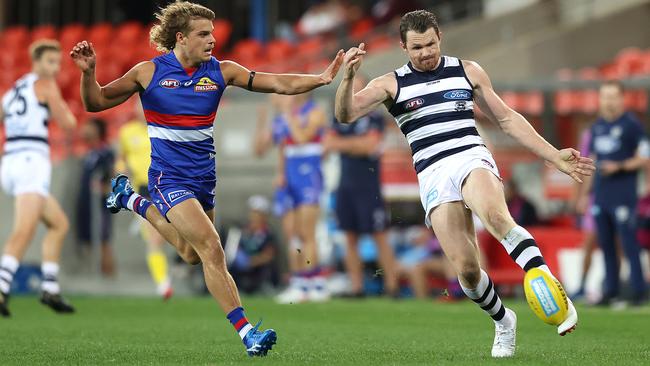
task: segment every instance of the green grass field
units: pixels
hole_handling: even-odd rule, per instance
[[[519,319],[517,356],[507,360],[491,360],[490,353],[493,336],[492,321],[472,303],[441,304],[428,301],[361,300],[357,302],[338,300],[323,304],[275,305],[270,299],[250,298],[244,300],[249,320],[265,319],[264,325],[275,328],[278,333],[278,343],[268,357],[261,359],[247,357],[237,334],[210,298],[177,298],[165,305],[157,299],[139,298],[71,298],[79,312],[71,316],[60,316],[43,307],[32,297],[15,297],[11,301],[12,319],[0,319],[0,365],[74,364],[87,365],[173,364],[220,365],[469,365],[497,364],[548,365],[650,365],[650,307],[618,311],[579,307],[580,320],[578,331],[566,337],[557,336],[554,328],[536,319],[524,302],[505,301],[517,312]]]

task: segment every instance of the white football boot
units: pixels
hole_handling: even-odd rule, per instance
[[[563,336],[575,330],[577,326],[578,318],[577,312],[571,300],[567,296],[568,306],[568,310],[566,319],[562,323],[558,325],[557,331],[560,336]]]
[[[517,315],[510,309],[506,307],[506,316],[511,315],[512,323],[510,327],[505,326],[495,323],[495,337],[491,353],[492,357],[497,358],[513,357],[516,349],[516,337]]]

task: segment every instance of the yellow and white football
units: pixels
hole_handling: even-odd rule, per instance
[[[524,288],[527,301],[530,307],[537,316],[539,318],[547,324],[558,325],[565,320],[568,312],[568,302],[566,294],[561,284],[553,277],[544,271],[538,268],[533,268],[526,273],[524,280]]]

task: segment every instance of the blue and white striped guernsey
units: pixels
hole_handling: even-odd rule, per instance
[[[442,56],[439,64],[434,71],[421,72],[414,69],[410,62],[395,71],[398,87],[394,103],[388,110],[395,118],[398,125],[405,136],[411,148],[415,169],[418,174],[441,159],[484,144],[476,128],[473,109],[473,88],[459,59],[454,57]]]

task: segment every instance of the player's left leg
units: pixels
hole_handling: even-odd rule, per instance
[[[494,237],[500,241],[513,260],[526,272],[533,268],[539,268],[552,275],[532,235],[524,228],[516,224],[509,212],[505,201],[503,185],[492,171],[482,168],[478,168],[471,171],[465,180],[462,187],[462,195],[465,203],[479,217],[486,228]],[[577,312],[569,298],[569,311],[566,320],[558,326],[558,334],[563,335],[573,330],[577,323]]]
[[[45,200],[45,204],[41,218],[47,227],[47,231],[43,241],[42,250],[42,264],[43,280],[41,288],[42,292],[40,302],[49,307],[56,312],[61,313],[70,313],[74,312],[74,308],[60,295],[60,287],[58,282],[59,264],[60,255],[65,237],[69,229],[69,223],[68,219],[60,205],[56,199],[50,195]]]
[[[492,357],[512,357],[515,351],[516,339],[516,325],[517,321],[515,313],[503,305],[488,274],[480,268],[479,253],[471,213],[460,200],[441,204],[432,210],[429,216],[430,222],[444,252],[458,276],[459,281],[465,294],[484,310],[495,321],[495,336],[492,351]]]

